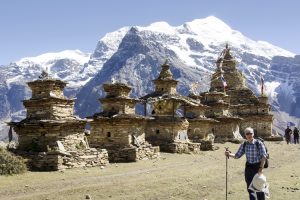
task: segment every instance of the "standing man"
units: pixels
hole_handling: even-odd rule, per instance
[[[257,194],[257,200],[265,200],[265,196],[264,192],[258,192],[256,193],[251,190],[248,189],[250,185],[255,174],[261,175],[267,156],[266,150],[265,147],[260,140],[254,139],[254,131],[250,126],[243,131],[247,140],[242,144],[240,146],[238,150],[235,154],[231,153],[229,150],[225,151],[225,156],[230,157],[237,159],[241,157],[242,155],[246,154],[246,160],[245,173],[244,173],[250,200],[256,200],[256,196]]]
[[[288,125],[287,128],[286,128],[284,137],[285,137],[287,144],[289,144],[291,139],[291,135],[292,131],[289,127]]]
[[[297,127],[295,127],[293,132],[294,134],[294,143],[297,144],[298,143],[299,145],[299,131]]]

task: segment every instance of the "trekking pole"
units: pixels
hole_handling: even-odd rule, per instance
[[[226,200],[227,200],[227,196],[228,192],[227,193],[228,185],[228,162],[229,156],[226,156],[226,187],[225,185],[226,191]],[[225,147],[226,151],[229,151],[230,153],[229,148],[230,147]]]

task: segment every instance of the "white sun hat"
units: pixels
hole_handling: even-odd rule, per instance
[[[253,191],[256,192],[264,192],[265,196],[268,198],[270,198],[269,185],[266,180],[266,177],[262,174],[260,175],[256,174],[253,179],[248,189]]]

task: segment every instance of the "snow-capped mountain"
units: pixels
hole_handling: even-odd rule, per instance
[[[238,31],[232,29],[218,18],[212,17],[208,17],[204,19],[198,19],[184,24],[180,26],[174,27],[165,22],[156,22],[147,27],[132,26],[123,38],[117,51],[112,56],[103,66],[102,70],[81,89],[77,96],[76,109],[77,113],[82,117],[89,115],[99,110],[98,98],[104,95],[101,86],[104,82],[108,82],[113,78],[122,82],[125,82],[133,86],[132,96],[142,96],[154,89],[151,81],[156,78],[160,70],[160,66],[167,58],[171,65],[171,69],[176,79],[180,81],[178,89],[182,94],[188,94],[189,90],[189,85],[194,82],[201,82],[200,91],[205,91],[209,89],[210,85],[210,76],[215,69],[215,62],[225,46],[226,43],[230,43],[231,51],[239,62],[239,69],[244,72],[249,84],[250,88],[258,93],[260,86],[260,74],[264,74],[268,88],[267,92],[271,95],[278,86],[274,83],[270,65],[274,56],[292,57],[295,55],[290,52],[263,41],[255,41],[248,38]]]
[[[284,81],[284,77],[294,77],[291,71],[296,70],[300,71],[297,67],[300,63],[299,58],[290,52],[263,41],[255,41],[245,36],[241,32],[234,30],[218,18],[212,16],[202,19],[197,19],[179,26],[174,27],[165,22],[157,22],[145,27],[136,26],[122,28],[114,32],[106,34],[97,44],[93,54],[83,53],[77,50],[45,54],[35,57],[21,59],[6,66],[0,66],[0,90],[1,94],[0,101],[0,120],[8,120],[12,116],[24,117],[24,112],[21,100],[30,96],[30,92],[24,82],[36,79],[40,73],[42,69],[49,71],[52,77],[59,78],[69,83],[66,90],[66,96],[76,96],[76,113],[82,117],[91,115],[100,109],[98,98],[104,95],[101,85],[113,79],[127,83],[133,87],[132,96],[141,96],[153,90],[152,80],[156,78],[160,70],[160,65],[168,58],[174,77],[180,81],[178,91],[185,95],[189,93],[189,85],[194,82],[200,82],[199,91],[207,91],[210,85],[210,76],[215,69],[214,63],[227,43],[229,44],[232,53],[239,62],[239,69],[244,72],[249,84],[250,88],[258,93],[260,86],[260,73],[264,76],[268,94],[275,109],[300,118],[299,108],[292,112],[290,107],[284,104],[284,97],[293,99],[294,105],[300,105],[296,97],[299,91],[295,89],[300,83],[297,78],[291,78],[288,82]],[[294,70],[284,70],[290,67]]]
[[[48,53],[40,55],[36,57],[29,57],[23,58],[19,61],[10,63],[9,65],[2,68],[1,69],[5,74],[8,86],[10,86],[10,84],[19,83],[32,80],[37,77],[41,72],[43,70],[47,71],[52,77],[61,79],[67,81],[71,87],[76,87],[81,84],[84,85],[88,78],[83,75],[78,73],[82,68],[83,65],[89,60],[90,54],[82,52],[78,50],[74,51],[70,50],[60,52],[56,53]]]

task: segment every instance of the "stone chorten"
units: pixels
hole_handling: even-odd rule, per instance
[[[211,82],[211,87],[210,91],[214,91],[223,92],[223,85],[220,76],[222,73],[227,83],[226,93],[230,98],[230,105],[229,110],[231,114],[243,118],[240,124],[241,131],[250,126],[255,130],[255,135],[262,138],[266,139],[270,139],[272,131],[272,126],[273,116],[270,112],[270,106],[268,103],[268,97],[263,95],[256,97],[254,93],[247,87],[246,83],[246,79],[243,74],[236,69],[237,62],[231,54],[230,49],[227,44],[226,47],[223,51],[220,57],[216,63],[218,68],[217,71],[213,74]]]
[[[103,111],[88,118],[92,119],[90,123],[91,125],[91,134],[89,138],[90,145],[97,148],[102,147],[106,148],[108,151],[110,161],[115,162],[127,162],[156,158],[159,156],[159,147],[154,147],[145,140],[145,128],[148,118],[135,114],[135,104],[140,101],[129,97],[129,93],[131,89],[128,85],[121,83],[114,83],[112,84],[104,84],[103,86],[104,90],[107,94],[105,98],[100,99]]]
[[[212,118],[206,117],[207,110],[211,108],[210,107],[201,103],[201,96],[194,94],[190,94],[189,97],[199,102],[198,103],[197,105],[186,105],[185,107],[185,111],[184,116],[188,119],[189,123],[188,134],[189,139],[194,142],[200,142],[201,144],[201,150],[214,150],[214,141],[215,137],[214,132],[214,127],[215,125],[218,121]]]
[[[90,149],[88,145],[87,140],[84,134],[84,128],[87,121],[76,118],[73,114],[74,99],[68,99],[64,97],[63,92],[66,83],[60,80],[50,78],[44,71],[39,79],[28,83],[28,85],[32,91],[32,98],[22,101],[27,111],[27,115],[25,119],[19,122],[10,122],[9,125],[13,127],[17,134],[19,144],[16,152],[30,159],[30,167],[34,169],[43,170],[55,170],[75,167],[105,165],[108,163],[108,156],[106,150],[102,150]]]
[[[211,86],[210,91],[216,91],[223,92],[224,90],[224,86],[221,77],[222,74],[224,78],[225,79],[227,84],[226,91],[233,90],[242,90],[247,88],[246,85],[246,81],[243,74],[237,70],[236,65],[237,67],[237,62],[233,57],[230,52],[230,49],[227,44],[225,49],[222,52],[220,56],[216,62],[217,68],[216,72],[212,75],[211,82]],[[231,98],[231,101],[235,100]]]
[[[200,143],[191,143],[188,138],[187,132],[189,125],[188,120],[183,117],[179,116],[176,111],[178,111],[180,107],[184,107],[186,105],[197,105],[197,102],[187,97],[177,94],[176,88],[178,81],[174,79],[169,66],[166,61],[161,67],[163,67],[157,79],[153,81],[155,85],[155,91],[141,98],[144,100],[145,114],[147,113],[147,104],[151,104],[153,108],[152,113],[153,119],[147,122],[146,131],[146,138],[151,144],[160,146],[161,151],[169,152],[174,153],[183,153],[196,152],[196,153],[200,151]]]
[[[210,92],[202,93],[202,103],[210,107],[205,112],[206,117],[212,118],[216,120],[216,121],[213,126],[213,133],[215,136],[215,140],[216,142],[225,141],[242,140],[242,136],[240,135],[240,131],[239,126],[242,119],[238,116],[234,116],[230,111],[230,109],[229,96],[222,92],[212,91],[214,92]]]

